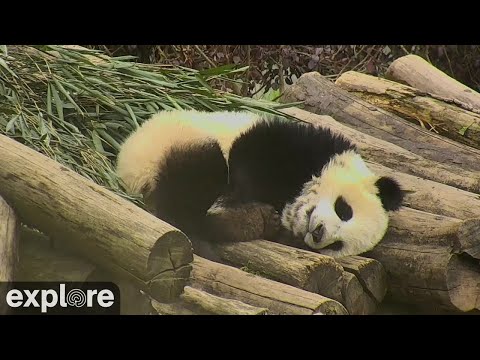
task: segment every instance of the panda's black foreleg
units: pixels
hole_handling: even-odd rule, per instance
[[[204,233],[204,237],[210,241],[216,243],[249,241],[259,239],[274,240],[281,227],[281,220],[280,216],[273,206],[259,202],[240,202],[228,196],[222,196],[208,212],[205,220]]]

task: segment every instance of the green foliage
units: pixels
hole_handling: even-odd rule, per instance
[[[352,70],[373,75],[383,76],[391,62],[397,58],[409,54],[419,55],[449,75],[475,90],[480,91],[480,45],[383,45],[379,44],[369,45],[313,45],[92,45],[96,48],[101,48],[112,54],[125,54],[136,55],[139,62],[181,65],[197,69],[202,69],[228,64],[249,65],[248,73],[242,74],[241,79],[244,84],[241,89],[242,94],[252,96],[260,88],[267,93],[271,87],[275,90],[289,84],[306,72],[317,71],[328,78],[335,80],[344,72]]]
[[[136,201],[141,200],[128,197],[114,171],[115,159],[120,145],[127,136],[155,112],[165,109],[233,110],[242,109],[276,114],[280,108],[288,105],[242,97],[216,90],[211,84],[217,80],[226,80],[247,69],[229,65],[200,71],[183,67],[150,65],[132,62],[133,56],[107,57],[101,51],[75,47],[47,46],[4,46],[0,47],[0,132],[50,157],[99,184],[121,195]]]

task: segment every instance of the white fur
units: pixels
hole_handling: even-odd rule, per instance
[[[282,223],[297,236],[302,236],[309,247],[313,248],[326,255],[337,257],[359,254],[372,249],[383,237],[388,225],[388,214],[384,209],[380,200],[377,195],[378,190],[375,184],[379,177],[372,173],[358,154],[350,150],[333,158],[319,177],[313,177],[311,181],[306,184],[301,194],[292,203],[287,205],[282,214]],[[343,197],[353,210],[353,217],[344,223],[336,214],[334,208],[335,201],[339,196]],[[326,231],[321,242],[314,243],[311,233],[321,223]],[[339,240],[343,242],[344,247],[340,250],[321,249]],[[302,204],[296,213],[291,213],[298,204]],[[313,207],[315,208],[309,218],[307,211]]]
[[[249,112],[203,112],[191,110],[174,110],[160,112],[154,115],[126,139],[118,155],[116,172],[125,184],[128,191],[133,194],[146,194],[154,189],[155,179],[166,152],[174,144],[190,143],[203,140],[208,137],[214,138],[218,140],[224,154],[226,158],[233,140],[242,131],[246,129],[259,119],[259,115]]]

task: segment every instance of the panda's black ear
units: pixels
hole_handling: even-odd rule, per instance
[[[380,190],[378,195],[380,199],[385,210],[390,211],[394,211],[399,209],[402,205],[405,193],[401,188],[398,182],[394,179],[390,177],[381,177],[375,182],[375,186]]]

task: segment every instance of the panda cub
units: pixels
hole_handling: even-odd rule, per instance
[[[210,228],[207,215],[213,214],[223,207],[239,207],[250,204],[264,204],[275,210],[281,227],[296,239],[300,239],[307,248],[334,257],[360,254],[370,250],[381,241],[387,229],[389,220],[388,212],[399,209],[403,200],[403,192],[396,180],[376,175],[370,171],[354,145],[344,137],[318,126],[271,116],[261,116],[251,112],[204,112],[192,110],[173,110],[156,113],[125,140],[120,150],[117,161],[117,172],[129,192],[143,195],[150,210],[158,217],[183,231],[189,236],[203,236],[212,241],[220,241],[221,228]]]

